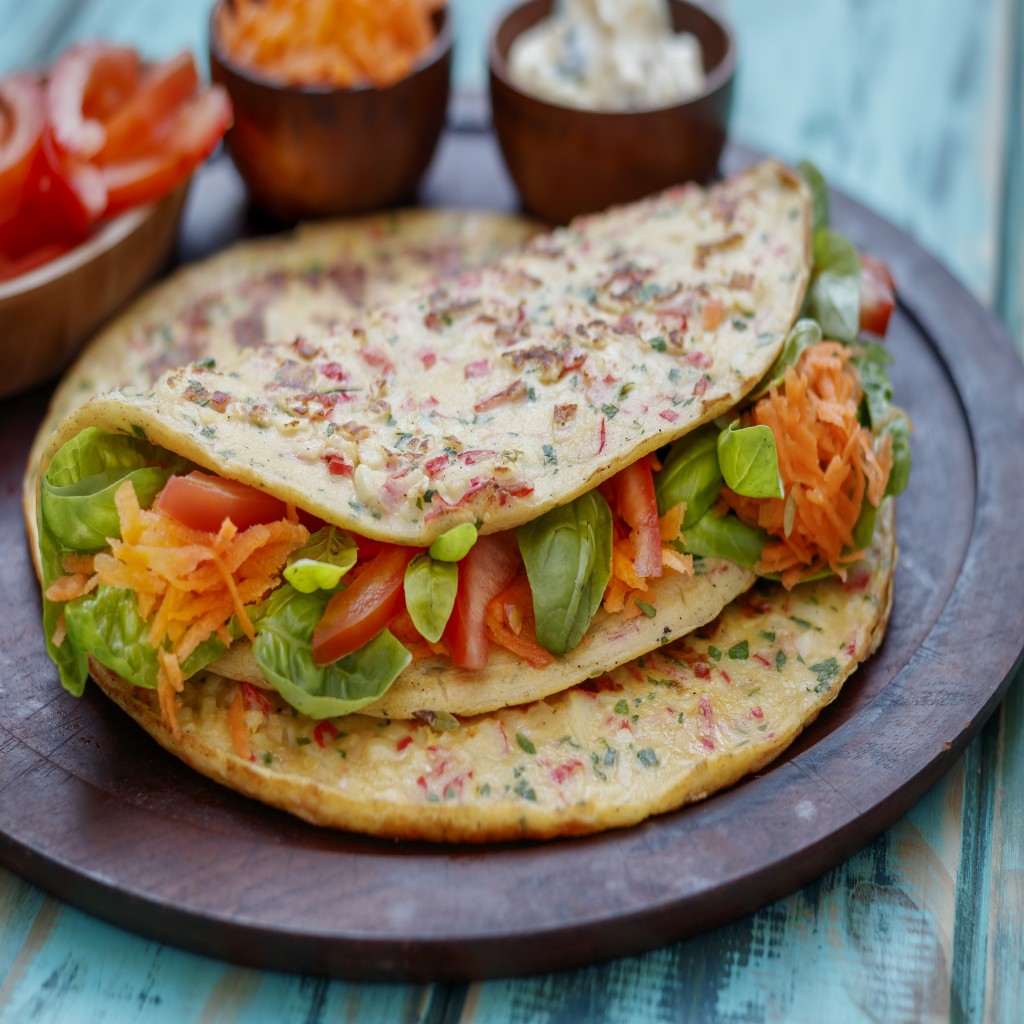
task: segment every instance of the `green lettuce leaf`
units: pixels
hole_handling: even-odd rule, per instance
[[[745,524],[731,512],[720,516],[710,511],[686,531],[683,551],[707,558],[723,558],[754,571],[769,536],[765,531]]]
[[[417,631],[430,642],[436,643],[440,638],[454,608],[458,586],[459,572],[457,562],[434,559],[429,553],[421,553],[411,560],[405,572],[404,589],[407,610]]]
[[[845,236],[834,230],[824,228],[815,231],[813,243],[813,270],[807,300],[807,314],[819,324],[825,337],[848,342],[854,341],[859,333],[861,269],[859,256],[855,247]]]
[[[518,528],[517,537],[532,591],[538,642],[553,654],[563,654],[575,648],[582,638],[599,606],[611,574],[612,518],[607,502],[597,491],[590,491],[564,506],[551,510],[535,520]]]
[[[310,593],[316,590],[332,591],[337,588],[342,578],[356,563],[358,551],[356,543],[349,534],[335,526],[329,525],[312,535],[306,545],[296,551],[290,556],[283,574],[285,579],[296,589],[303,593]]]
[[[66,554],[92,553],[108,546],[108,539],[121,536],[114,495],[123,480],[130,480],[142,505],[147,508],[172,473],[189,471],[192,465],[139,437],[104,432],[90,427],[65,444],[55,455],[40,483],[38,514],[39,540],[44,590],[63,574],[63,559]],[[57,666],[62,685],[76,696],[82,694],[87,676],[87,649],[69,635],[59,647],[51,641],[64,606],[49,601],[43,596],[43,618],[47,649]]]
[[[802,160],[795,166],[798,172],[808,185],[812,194],[812,223],[814,231],[828,226],[830,214],[829,209],[829,197],[826,181],[818,168],[808,160]]]
[[[673,444],[662,470],[655,475],[655,489],[659,515],[663,515],[681,502],[686,502],[686,511],[682,526],[684,530],[698,521],[708,510],[717,498],[723,483],[717,449],[718,430],[712,425],[697,431]]]
[[[91,593],[76,599],[65,606],[65,618],[68,636],[66,641],[91,654],[102,664],[136,686],[152,689],[156,687],[158,671],[157,653],[148,640],[149,625],[139,612],[135,592],[125,589],[101,586]],[[186,658],[181,667],[186,678],[215,661],[225,652],[227,646],[213,635]]]
[[[764,425],[741,428],[737,419],[720,433],[717,440],[717,452],[719,464],[726,484],[737,494],[753,498],[780,498],[785,495],[779,469],[775,438],[770,428]]]
[[[313,662],[311,643],[313,632],[332,595],[321,589],[305,595],[288,584],[284,584],[262,606],[256,622],[257,635],[253,647],[255,659],[271,684],[292,707],[311,718],[322,719],[353,713],[382,696],[411,660],[411,654],[389,631],[384,630],[362,648],[326,666],[318,666]]]

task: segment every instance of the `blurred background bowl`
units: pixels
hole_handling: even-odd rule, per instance
[[[175,246],[180,219],[189,188],[188,180],[159,202],[127,211],[99,227],[86,241],[64,254],[18,277],[0,283],[0,398],[12,395],[54,377],[90,335],[168,264]]]
[[[559,105],[523,92],[510,78],[507,60],[511,44],[521,33],[551,15],[553,0],[529,0],[504,13],[491,35],[489,50],[489,73],[493,124],[506,164],[525,207],[550,222],[565,223],[575,215],[634,200],[683,181],[706,182],[713,176],[726,140],[736,63],[736,44],[728,25],[704,8],[681,0],[669,0],[674,31],[693,33],[700,45],[707,79],[701,93],[683,102],[655,109],[621,112],[583,110]]]
[[[409,76],[388,87],[358,86],[349,88],[282,84],[234,63],[217,36],[220,12],[231,0],[218,0],[212,11],[209,30],[211,77],[226,86],[234,108],[234,123],[226,135],[226,145],[254,203],[281,222],[364,211],[410,201],[432,157],[444,126],[449,96],[452,47],[450,16],[445,8],[434,15],[436,38]]]

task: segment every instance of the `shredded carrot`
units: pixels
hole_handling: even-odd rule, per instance
[[[744,522],[761,527],[775,538],[765,546],[757,570],[763,574],[779,574],[786,588],[826,566],[845,579],[844,566],[864,555],[853,549],[853,533],[865,500],[877,507],[882,499],[892,466],[892,445],[887,437],[876,452],[871,432],[856,419],[862,391],[856,371],[849,366],[850,350],[835,342],[822,342],[805,351],[795,367],[788,368],[782,389],[776,386],[743,417],[744,424],[768,425],[775,438],[785,498],[749,499],[724,488],[723,500]]]
[[[537,642],[532,594],[525,571],[521,571],[507,588],[488,604],[485,619],[489,637],[495,643],[509,650],[535,668],[540,669],[546,668],[554,662],[553,656]]]
[[[52,602],[67,602],[92,591],[99,584],[97,575],[89,576],[83,573],[58,577],[48,588],[45,593],[46,599]]]
[[[660,537],[662,541],[672,541],[678,539],[681,532],[686,510],[686,502],[680,502],[665,513],[659,520]]]
[[[248,761],[253,759],[253,755],[248,727],[245,720],[245,709],[242,691],[238,688],[228,710],[227,716],[231,739],[235,754],[244,760]]]
[[[157,692],[163,718],[175,738],[181,738],[182,732],[177,716],[180,705],[176,695],[183,689],[184,683],[182,671],[177,658],[172,652],[160,648],[157,653],[158,669]]]
[[[181,664],[199,645],[215,634],[225,643],[231,641],[226,626],[236,616],[245,634],[255,636],[246,606],[262,600],[278,584],[289,554],[307,541],[309,532],[291,516],[273,523],[255,525],[241,532],[227,519],[216,534],[192,529],[156,510],[142,510],[131,482],[124,482],[114,494],[122,539],[112,541],[110,551],[88,556],[65,556],[64,567],[67,573],[48,587],[46,597],[55,603],[72,600],[102,584],[135,592],[140,613],[149,625],[148,640],[158,653],[158,696],[164,719],[175,735],[179,735],[176,695],[184,685]],[[66,632],[62,618],[54,643],[59,644]]]
[[[276,79],[293,84],[349,86],[366,83],[383,86],[392,84],[407,76],[435,36],[430,14],[443,5],[439,0],[238,0],[222,6],[216,30],[227,51],[240,63],[267,73]]]

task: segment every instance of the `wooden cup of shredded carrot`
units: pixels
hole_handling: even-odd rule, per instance
[[[345,88],[359,85],[388,86],[408,76],[436,36],[431,15],[445,5],[443,0],[233,0],[221,6],[215,25],[224,49],[237,63],[284,84],[335,86]]]

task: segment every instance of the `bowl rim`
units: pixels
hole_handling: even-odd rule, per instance
[[[229,55],[222,43],[217,30],[217,21],[221,10],[230,4],[232,0],[216,0],[211,8],[208,23],[208,51],[211,63],[215,62],[248,85],[281,93],[318,97],[340,94],[382,93],[400,87],[414,77],[440,62],[451,53],[453,46],[452,19],[447,2],[432,15],[438,20],[437,31],[434,38],[407,75],[388,86],[377,86],[370,83],[362,83],[346,87],[326,84],[297,84],[280,81],[240,64]]]
[[[577,115],[597,119],[617,120],[660,114],[670,111],[684,110],[709,98],[735,77],[737,48],[735,34],[727,20],[704,4],[680,0],[668,0],[668,3],[688,8],[706,17],[717,25],[723,33],[726,43],[725,51],[720,61],[706,74],[704,87],[697,93],[680,102],[663,105],[621,110],[567,106],[544,98],[519,87],[510,76],[506,57],[500,52],[497,42],[499,34],[511,17],[529,4],[543,2],[543,0],[522,0],[502,11],[495,20],[489,33],[487,50],[489,71],[507,89],[519,97],[527,99],[552,111],[569,111]],[[553,5],[556,0],[547,0]]]
[[[16,297],[21,297],[75,272],[94,259],[110,251],[138,230],[157,213],[160,208],[175,201],[182,187],[188,187],[191,176],[186,181],[158,200],[125,211],[100,225],[95,232],[68,251],[26,272],[8,280],[0,282],[0,304]]]

